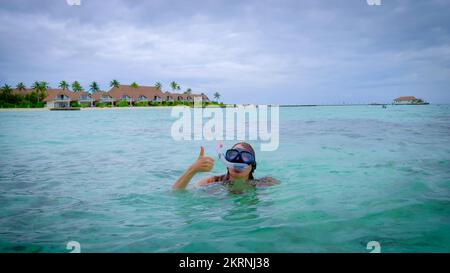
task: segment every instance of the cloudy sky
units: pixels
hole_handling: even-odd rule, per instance
[[[151,85],[158,81],[163,82],[163,89],[170,90],[169,81],[176,80],[184,90],[189,87],[198,92],[204,92],[210,96],[216,91],[222,94],[222,101],[241,103],[271,103],[312,104],[390,102],[393,98],[404,95],[412,95],[423,98],[433,103],[450,103],[450,0],[381,0],[382,6],[369,6],[365,0],[332,0],[253,1],[213,0],[209,1],[131,0],[81,0],[81,6],[69,6],[65,0],[0,0],[0,83],[13,85],[21,81],[29,85],[36,80],[45,80],[53,87],[57,87],[59,80],[80,81],[86,90],[90,82],[97,81],[103,90],[108,90],[111,79],[116,79],[125,84],[135,81],[142,85]]]

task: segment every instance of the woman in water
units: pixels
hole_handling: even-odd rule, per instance
[[[252,186],[271,185],[278,184],[278,181],[269,177],[254,180],[253,174],[256,168],[256,163],[255,152],[251,145],[244,142],[236,143],[231,149],[229,149],[224,156],[227,163],[227,173],[220,176],[207,177],[197,182],[196,186],[202,186],[214,183],[232,184],[236,181],[243,181]],[[211,171],[214,165],[214,159],[204,155],[204,148],[200,147],[200,154],[198,158],[183,174],[175,183],[172,188],[175,189],[185,189],[192,178],[198,173]]]

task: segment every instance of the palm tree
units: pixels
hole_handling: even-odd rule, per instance
[[[139,88],[139,85],[135,82],[133,82],[130,86],[130,87],[135,89]]]
[[[64,80],[62,80],[61,82],[60,80],[59,87],[62,88],[64,90],[68,89],[69,88],[69,84]]]
[[[40,97],[39,95],[41,88],[40,82],[36,81],[32,84],[31,89],[33,89],[32,96],[33,94],[33,97],[37,98],[37,102],[39,102]]]
[[[32,84],[31,88],[37,93],[40,91],[40,87],[41,87],[39,82],[37,81],[36,81]]]
[[[42,81],[38,83],[38,92],[37,90],[38,96],[38,102],[44,100],[47,95],[47,89],[51,88],[50,87],[47,82],[43,81]]]
[[[5,84],[4,86],[0,88],[0,99],[3,103],[7,102],[5,103],[15,104],[17,100],[17,97],[13,95],[13,91],[11,87],[9,85]]]
[[[47,95],[47,89],[50,88],[50,87],[47,82],[41,81],[42,82],[35,81],[31,87],[37,95],[38,101],[39,102],[44,99]]]
[[[39,81],[40,89],[41,91],[45,91],[50,88],[50,87],[47,82],[43,81],[41,81],[40,83]]]
[[[192,89],[190,88],[188,88],[185,93],[187,94],[191,94],[192,93]]]
[[[26,89],[26,87],[24,83],[22,82],[21,82],[17,84],[16,87],[17,90],[22,91]]]
[[[74,92],[78,92],[83,90],[83,88],[79,82],[78,81],[74,81],[72,84],[72,89]]]
[[[220,93],[216,92],[215,92],[213,96],[214,96],[214,97],[217,101],[218,102],[221,96]]]
[[[119,81],[118,81],[114,79],[110,82],[110,87],[119,88],[120,84]]]
[[[162,84],[160,82],[156,82],[155,85],[156,88],[161,91],[162,87]]]
[[[170,84],[171,87],[174,92],[179,86],[179,85],[174,81],[173,80]]]
[[[11,87],[8,85],[6,84],[1,88],[2,92],[5,96],[6,97],[10,95],[11,95],[12,91]]]
[[[98,92],[99,91],[99,87],[97,83],[95,81],[90,84],[90,89],[89,89],[91,92],[92,93]]]

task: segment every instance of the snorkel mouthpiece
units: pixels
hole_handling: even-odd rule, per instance
[[[243,170],[250,166],[244,163],[236,163],[227,161],[223,152],[222,153],[223,144],[222,142],[218,142],[216,146],[216,150],[219,158],[223,164],[227,167],[232,168],[239,171],[239,170]]]

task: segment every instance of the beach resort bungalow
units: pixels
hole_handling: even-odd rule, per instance
[[[137,98],[136,102],[141,103],[148,103],[149,101],[149,97],[148,99],[145,95],[141,95]]]
[[[152,101],[157,103],[161,103],[163,99],[163,95],[154,95]]]
[[[129,96],[125,94],[124,94],[117,100],[122,101],[126,101],[131,107],[133,102],[134,101],[133,98],[132,98]]]
[[[164,99],[164,95],[157,87],[147,86],[132,87],[129,85],[120,85],[117,87],[112,87],[108,94],[110,96],[117,102],[121,100],[126,100],[130,105],[130,107],[133,103],[146,102],[160,102]]]
[[[94,100],[90,93],[83,91],[80,91],[76,92],[69,92],[71,93],[70,96],[71,101],[75,101],[79,103],[81,105],[88,107],[93,107],[94,105]]]
[[[204,102],[208,102],[210,101],[208,97],[204,94],[186,94],[172,93],[166,92],[166,101],[171,102],[175,101],[186,102],[194,102],[194,98],[199,97],[201,97],[203,101]]]
[[[194,99],[192,95],[190,94],[185,94],[185,100],[188,102],[194,102]]]
[[[47,108],[63,108],[70,107],[71,100],[72,101],[73,101],[72,97],[75,93],[68,90],[58,89],[48,89],[46,90],[47,96],[44,100],[45,103]]]
[[[207,96],[203,93],[202,92],[200,96],[202,97],[203,102],[210,102],[209,98],[207,97],[209,96]]]
[[[114,106],[114,101],[115,101],[107,92],[101,91],[99,91],[92,94],[92,97],[95,103],[102,103],[106,105],[109,105]]]
[[[204,94],[203,93],[199,95],[195,94],[189,95],[194,99],[198,97],[201,97],[203,102],[210,102],[209,98]]]
[[[172,93],[171,94],[175,101],[186,102],[187,102],[186,94]]]
[[[92,107],[94,100],[88,92],[81,91],[79,92],[73,92],[69,90],[65,89],[56,89],[50,88],[46,90],[47,96],[43,100],[46,104],[46,108],[61,108],[70,107],[71,102],[77,102],[84,105],[88,107]],[[24,90],[13,89],[14,94],[22,95],[26,95],[30,94],[36,90],[30,89],[22,89]]]
[[[163,97],[163,101],[168,102],[173,102],[175,101],[174,96],[174,95],[168,92],[166,92]]]
[[[209,98],[204,94],[184,94],[167,92],[163,92],[157,88],[152,86],[146,86],[132,87],[129,85],[118,85],[120,86],[111,88],[108,92],[98,91],[92,94],[88,92],[82,91],[73,92],[67,89],[53,89],[51,88],[46,90],[47,96],[43,101],[45,102],[47,108],[63,108],[70,107],[72,102],[77,102],[81,105],[87,107],[92,107],[100,103],[107,105],[113,106],[118,102],[122,100],[126,101],[131,106],[137,103],[150,103],[173,102],[177,101],[182,102],[194,102],[194,98],[202,96],[201,97],[204,102],[210,102]],[[24,90],[13,89],[13,93],[25,95],[35,91],[31,89],[22,89]]]

